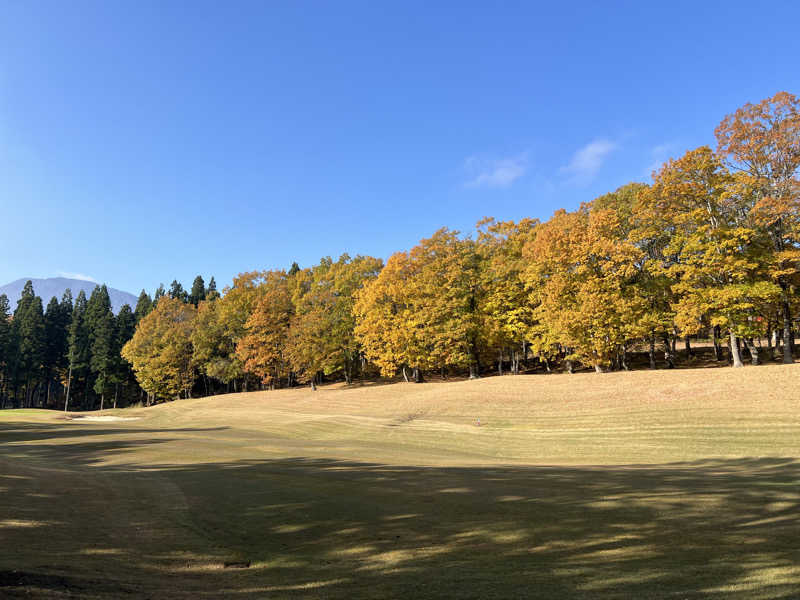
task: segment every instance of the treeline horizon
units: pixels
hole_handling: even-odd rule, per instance
[[[130,365],[121,355],[121,349],[132,337],[138,322],[151,311],[153,303],[165,295],[195,303],[218,294],[213,276],[207,287],[202,277],[198,274],[189,293],[174,279],[168,292],[161,283],[152,298],[143,289],[133,310],[128,303],[123,304],[117,314],[113,313],[107,285],[97,284],[88,299],[82,289],[74,299],[70,288],[66,288],[60,301],[54,295],[44,310],[42,297],[36,294],[31,280],[26,281],[13,314],[7,296],[0,293],[0,407],[13,406],[68,407],[71,399],[74,406],[85,409],[102,408],[107,396],[115,408],[120,401],[127,404],[146,399],[146,393],[138,385]]]
[[[118,332],[108,374],[91,353],[85,364],[101,402],[113,385],[130,389],[135,378],[138,398],[148,403],[201,394],[309,384],[313,389],[324,380],[382,376],[422,382],[427,374],[481,376],[490,365],[499,372],[587,368],[600,372],[630,369],[633,353],[645,355],[647,368],[675,367],[677,340],[684,341],[687,358],[691,358],[690,338],[711,339],[714,359],[737,367],[772,360],[793,363],[794,329],[800,303],[800,100],[785,91],[756,104],[748,104],[723,119],[715,131],[718,147],[701,146],[667,162],[653,174],[652,183],[629,183],[572,211],[558,210],[549,220],[479,221],[474,236],[443,228],[407,251],[397,252],[386,260],[367,256],[325,258],[312,267],[242,273],[221,293],[207,288],[199,275],[188,293],[175,281],[168,293],[161,285],[152,299],[143,291],[132,315],[129,339]],[[0,313],[0,324],[13,329],[20,317],[6,318]],[[75,359],[59,363],[62,372],[76,366]],[[28,357],[19,364],[34,368]]]

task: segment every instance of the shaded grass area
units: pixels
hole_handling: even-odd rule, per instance
[[[582,436],[598,445],[591,465],[512,463],[503,457],[518,451],[520,440],[498,425],[491,441],[501,458],[466,465],[462,437],[493,435],[487,428],[451,429],[454,409],[432,406],[421,416],[403,400],[394,411],[369,407],[356,395],[330,395],[339,446],[330,440],[323,418],[291,396],[297,410],[282,418],[271,411],[266,426],[253,417],[259,412],[248,396],[213,413],[213,401],[192,405],[209,412],[193,419],[178,405],[145,414],[140,422],[80,425],[56,421],[49,415],[9,417],[0,428],[0,597],[109,598],[454,598],[795,598],[800,596],[800,464],[785,431],[775,425],[775,447],[785,454],[757,457],[744,455],[754,448],[770,448],[762,432],[750,433],[754,411],[746,402],[758,390],[747,389],[730,400],[727,413],[717,408],[719,429],[705,410],[703,429],[685,429],[682,439],[652,434],[663,456],[686,455],[669,444],[707,450],[719,434],[727,455],[739,448],[743,456],[696,456],[690,460],[616,464],[601,445],[612,437],[624,447],[626,433],[597,418]],[[512,397],[496,391],[494,411],[517,426],[526,406],[515,417]],[[468,404],[486,393],[487,385],[444,384]],[[563,427],[592,422],[574,400],[562,408]],[[432,429],[443,440],[426,466],[420,448]],[[787,408],[759,401],[758,407],[766,420]],[[540,407],[551,432],[557,429],[555,408]],[[246,427],[236,419],[245,406],[251,406]],[[684,407],[687,428],[700,414]],[[367,460],[368,455],[394,456],[396,460]],[[530,433],[528,444],[549,442]],[[570,445],[560,439],[557,448],[566,453]],[[273,409],[286,409],[279,396]],[[448,447],[453,461],[440,458]],[[511,387],[531,384],[521,379]]]

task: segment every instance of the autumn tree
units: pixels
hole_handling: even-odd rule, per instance
[[[728,331],[734,367],[742,366],[736,337],[752,338],[756,306],[778,296],[780,289],[765,279],[763,267],[764,248],[759,245],[758,234],[747,215],[747,197],[743,197],[732,176],[709,147],[701,147],[667,163],[656,175],[647,197],[654,208],[672,220],[674,228],[665,253],[674,257],[667,269],[675,296],[673,306],[676,324],[684,334],[697,333],[707,318],[712,327],[718,326]]]
[[[258,376],[262,382],[273,387],[280,384],[281,377],[286,377],[288,386],[290,382],[290,367],[287,353],[290,325],[294,311],[289,284],[289,276],[283,271],[271,271],[266,273],[263,284],[263,293],[245,324],[245,334],[239,341],[236,348],[236,353],[246,370]],[[214,307],[203,307],[209,312]]]
[[[752,209],[754,222],[758,224],[770,241],[773,252],[769,259],[770,277],[779,286],[783,325],[783,362],[792,363],[792,328],[791,287],[797,285],[800,274],[800,183],[797,178],[800,165],[800,99],[786,92],[779,93],[756,104],[747,104],[726,117],[715,130],[719,153],[728,160],[732,168],[739,172],[756,199]]]
[[[412,321],[413,309],[411,302],[410,283],[418,266],[410,261],[408,253],[399,251],[391,256],[377,278],[356,292],[354,310],[356,317],[355,335],[367,358],[378,367],[384,376],[393,376],[401,367],[407,379],[406,367],[412,368],[419,377],[420,370],[429,366],[425,348]]]
[[[140,322],[133,337],[122,349],[122,355],[132,366],[140,386],[155,398],[168,399],[178,398],[182,394],[186,397],[190,397],[194,381],[194,369],[191,336],[196,310],[191,304],[187,304],[176,298],[162,297],[152,312]]]
[[[578,360],[601,372],[614,363],[630,338],[634,327],[644,310],[644,305],[633,284],[636,273],[634,266],[642,253],[627,237],[622,218],[615,208],[598,203],[596,207],[587,203],[575,212],[558,211],[550,220],[538,227],[535,239],[525,247],[525,256],[529,263],[525,273],[526,281],[536,300],[535,315],[548,339],[555,341],[564,348],[567,361]]]
[[[481,260],[474,240],[461,238],[457,232],[442,228],[431,237],[423,240],[409,252],[393,255],[374,283],[366,286],[363,292],[358,294],[356,312],[361,317],[356,332],[359,342],[363,344],[368,357],[379,365],[385,374],[407,366],[413,368],[417,381],[421,370],[447,367],[468,368],[472,377],[478,377],[483,319],[480,310],[482,301]]]
[[[313,268],[297,271],[293,277],[292,298],[294,309],[289,336],[289,358],[293,368],[303,380],[312,381],[317,373],[330,374],[341,370],[347,383],[351,383],[354,372],[360,362],[361,348],[355,334],[354,293],[375,278],[382,267],[382,261],[373,257],[357,256],[353,258],[344,253],[337,261],[326,258]]]
[[[204,374],[225,383],[232,383],[236,392],[237,381],[241,381],[245,390],[247,386],[247,373],[243,363],[236,352],[237,344],[247,333],[246,324],[264,291],[262,285],[267,273],[258,271],[239,274],[234,280],[233,285],[225,290],[225,294],[217,300],[212,299],[200,304],[198,328],[194,336],[195,361],[198,367]]]
[[[538,221],[526,218],[518,222],[497,222],[492,219],[485,219],[477,224],[479,232],[477,250],[482,259],[481,284],[484,290],[482,311],[485,318],[483,325],[488,344],[498,352],[498,370],[502,375],[503,355],[507,352],[511,360],[511,373],[518,373],[520,356],[527,358],[530,341],[537,338],[533,303],[522,276],[526,266],[523,256],[523,247],[533,238]]]
[[[213,379],[226,384],[242,376],[243,370],[241,361],[236,355],[236,343],[229,333],[229,324],[220,310],[222,303],[207,300],[199,303],[191,338],[193,350],[193,360],[204,377]]]

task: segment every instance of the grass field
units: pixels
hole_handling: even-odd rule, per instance
[[[114,422],[67,421],[63,414],[47,411],[2,411],[0,419],[0,597],[113,598],[800,598],[800,365],[760,367],[596,374],[511,376],[445,383],[338,386],[232,395],[103,413],[139,419]]]

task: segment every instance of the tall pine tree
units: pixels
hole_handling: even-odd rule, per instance
[[[143,288],[138,298],[134,313],[136,323],[140,322],[153,308],[153,301]]]
[[[68,410],[71,392],[74,386],[73,381],[77,381],[82,376],[86,375],[89,364],[89,336],[86,322],[87,300],[84,292],[82,289],[76,298],[72,313],[68,338],[68,376],[67,393],[65,401],[65,411]]]
[[[87,305],[87,324],[90,346],[90,358],[89,363],[91,371],[95,376],[94,390],[100,397],[100,410],[103,409],[106,392],[112,382],[112,377],[114,362],[113,354],[114,344],[114,318],[106,285],[96,287],[91,296]]]
[[[11,322],[10,305],[6,294],[0,294],[0,408],[4,408],[8,390],[8,383],[10,376],[11,354],[12,350],[11,339]]]
[[[193,282],[189,296],[189,300],[196,308],[200,302],[206,299],[206,289],[204,280],[201,275],[197,275]]]
[[[25,390],[24,406],[31,406],[34,393],[38,388],[42,374],[42,368],[45,352],[45,337],[44,316],[41,298],[35,295],[30,279],[24,287],[14,315],[13,324],[17,340],[17,375],[20,382],[24,382]]]
[[[132,338],[135,331],[136,323],[135,317],[129,305],[125,304],[121,308],[115,319],[114,326],[114,335],[112,353],[113,370],[112,379],[115,387],[114,392],[114,408],[116,408],[120,393],[120,386],[122,386],[123,390],[132,377],[132,372],[130,364],[121,355],[122,347]]]

